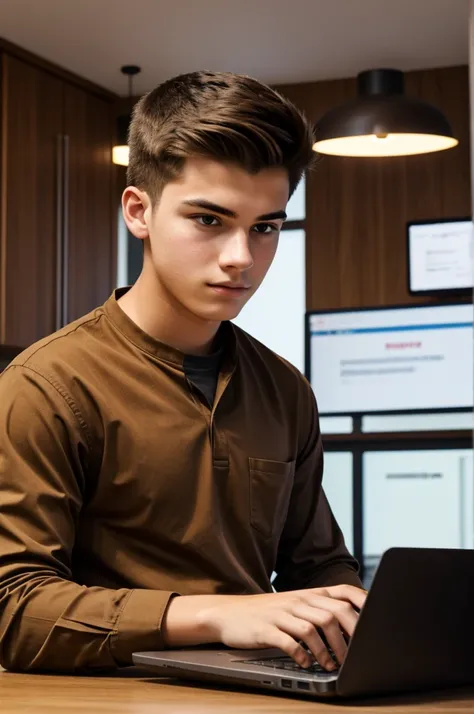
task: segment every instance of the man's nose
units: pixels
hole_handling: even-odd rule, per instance
[[[241,271],[250,269],[253,265],[253,257],[250,248],[248,234],[243,230],[236,230],[227,240],[221,252],[220,259],[221,268],[235,268]]]

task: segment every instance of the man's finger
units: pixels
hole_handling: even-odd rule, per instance
[[[332,586],[326,589],[327,596],[333,599],[343,600],[349,602],[359,609],[361,609],[367,597],[367,591],[351,585],[339,585],[335,586]],[[320,594],[315,590],[312,591],[316,594]]]
[[[265,634],[265,640],[264,647],[275,647],[281,650],[294,659],[296,663],[302,667],[308,666],[311,662],[311,659],[304,647],[286,632],[286,628],[281,629],[277,626],[272,626]]]
[[[306,619],[299,618],[287,613],[283,613],[276,621],[277,627],[297,640],[303,641],[311,652],[313,656],[320,665],[329,671],[335,670],[335,666],[332,658],[326,646],[318,633],[314,624]],[[321,613],[320,620],[324,620],[326,613]]]
[[[352,636],[358,619],[358,615],[350,602],[342,600],[338,600],[327,597],[323,597],[315,595],[308,598],[306,604],[318,610],[327,611],[336,617],[341,627],[350,637]]]
[[[347,645],[340,628],[336,614],[328,622],[328,610],[318,609],[302,603],[293,610],[292,614],[296,617],[311,623],[315,627],[320,627],[323,631],[327,642],[333,651],[336,658],[339,664],[343,662],[347,652]],[[326,648],[322,639],[318,633],[318,637],[321,641],[326,650]]]

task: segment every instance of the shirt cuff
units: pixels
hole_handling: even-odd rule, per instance
[[[171,599],[179,594],[174,592],[147,590],[138,590],[131,590],[117,622],[115,633],[111,636],[111,654],[119,666],[133,664],[132,653],[139,651],[147,651],[160,650],[165,648],[161,632],[161,628],[164,615]]]

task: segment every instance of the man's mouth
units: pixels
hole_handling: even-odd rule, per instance
[[[219,284],[207,284],[212,288],[214,292],[221,295],[225,295],[236,298],[241,296],[246,293],[250,289],[249,285],[242,283],[223,283]]]
[[[221,287],[230,289],[245,290],[250,289],[250,286],[246,284],[242,283],[220,283],[218,284],[211,284],[213,288],[214,287]]]

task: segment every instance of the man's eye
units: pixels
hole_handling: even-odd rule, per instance
[[[202,225],[208,227],[213,227],[219,225],[219,222],[217,218],[211,215],[207,214],[202,214],[204,215],[194,216],[195,220]]]
[[[256,232],[262,234],[270,234],[278,231],[278,229],[276,225],[266,223],[262,223],[260,224],[256,224],[253,229]]]

